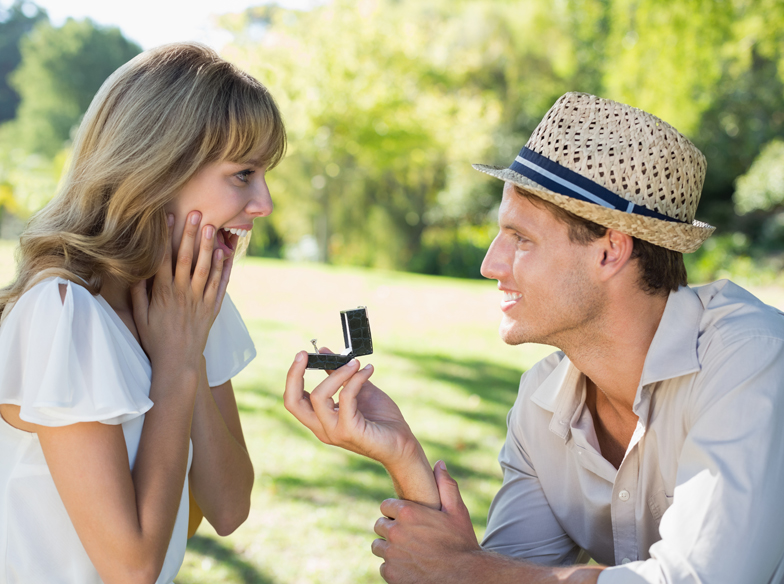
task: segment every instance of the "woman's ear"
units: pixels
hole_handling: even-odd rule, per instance
[[[633,250],[633,241],[632,237],[613,229],[607,229],[605,236],[595,242],[599,245],[598,251],[601,255],[599,259],[599,277],[603,280],[608,280],[623,269],[622,268],[628,264]]]

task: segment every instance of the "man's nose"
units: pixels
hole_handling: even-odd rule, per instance
[[[500,252],[500,245],[497,236],[491,244],[482,263],[480,271],[481,275],[489,279],[500,279],[506,271],[502,256]]]

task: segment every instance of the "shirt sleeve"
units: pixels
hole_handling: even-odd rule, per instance
[[[221,309],[213,324],[209,334],[204,353],[207,371],[207,375],[210,387],[216,387],[228,381],[246,367],[256,357],[256,349],[243,320],[227,293],[222,303]]]
[[[527,388],[535,375],[533,370],[523,375],[520,392],[514,407],[510,410],[507,420],[508,429],[506,441],[499,455],[499,462],[503,471],[503,484],[490,506],[486,533],[482,543],[483,549],[526,560],[539,564],[554,566],[572,564],[577,561],[581,550],[565,532],[555,517],[545,496],[535,469],[527,453],[527,446],[516,422],[518,408],[529,402]]]
[[[98,421],[109,424],[119,424],[145,413],[153,406],[148,397],[151,376],[137,356],[124,353],[117,338],[118,332],[96,299],[83,287],[59,278],[52,278],[39,283],[21,296],[12,308],[0,327],[0,403],[19,405],[21,420],[46,426],[62,426],[79,422]],[[66,285],[65,300],[60,297],[59,284]]]
[[[686,418],[690,428],[680,455],[673,503],[663,515],[660,526],[661,540],[650,547],[650,559],[605,569],[598,580],[602,584],[637,582],[654,583],[695,583],[779,582],[783,580],[784,532],[780,523],[784,513],[784,371],[784,340],[772,337],[755,337],[729,344],[703,365]]]

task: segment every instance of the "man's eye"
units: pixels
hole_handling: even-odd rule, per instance
[[[250,175],[254,174],[255,171],[248,169],[246,169],[235,174],[235,175],[241,182],[246,183],[247,183],[250,176]]]

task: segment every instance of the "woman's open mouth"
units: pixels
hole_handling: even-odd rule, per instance
[[[220,228],[217,232],[217,248],[223,250],[226,258],[231,257],[237,246],[240,237],[244,237],[248,232],[248,230],[235,228]]]

